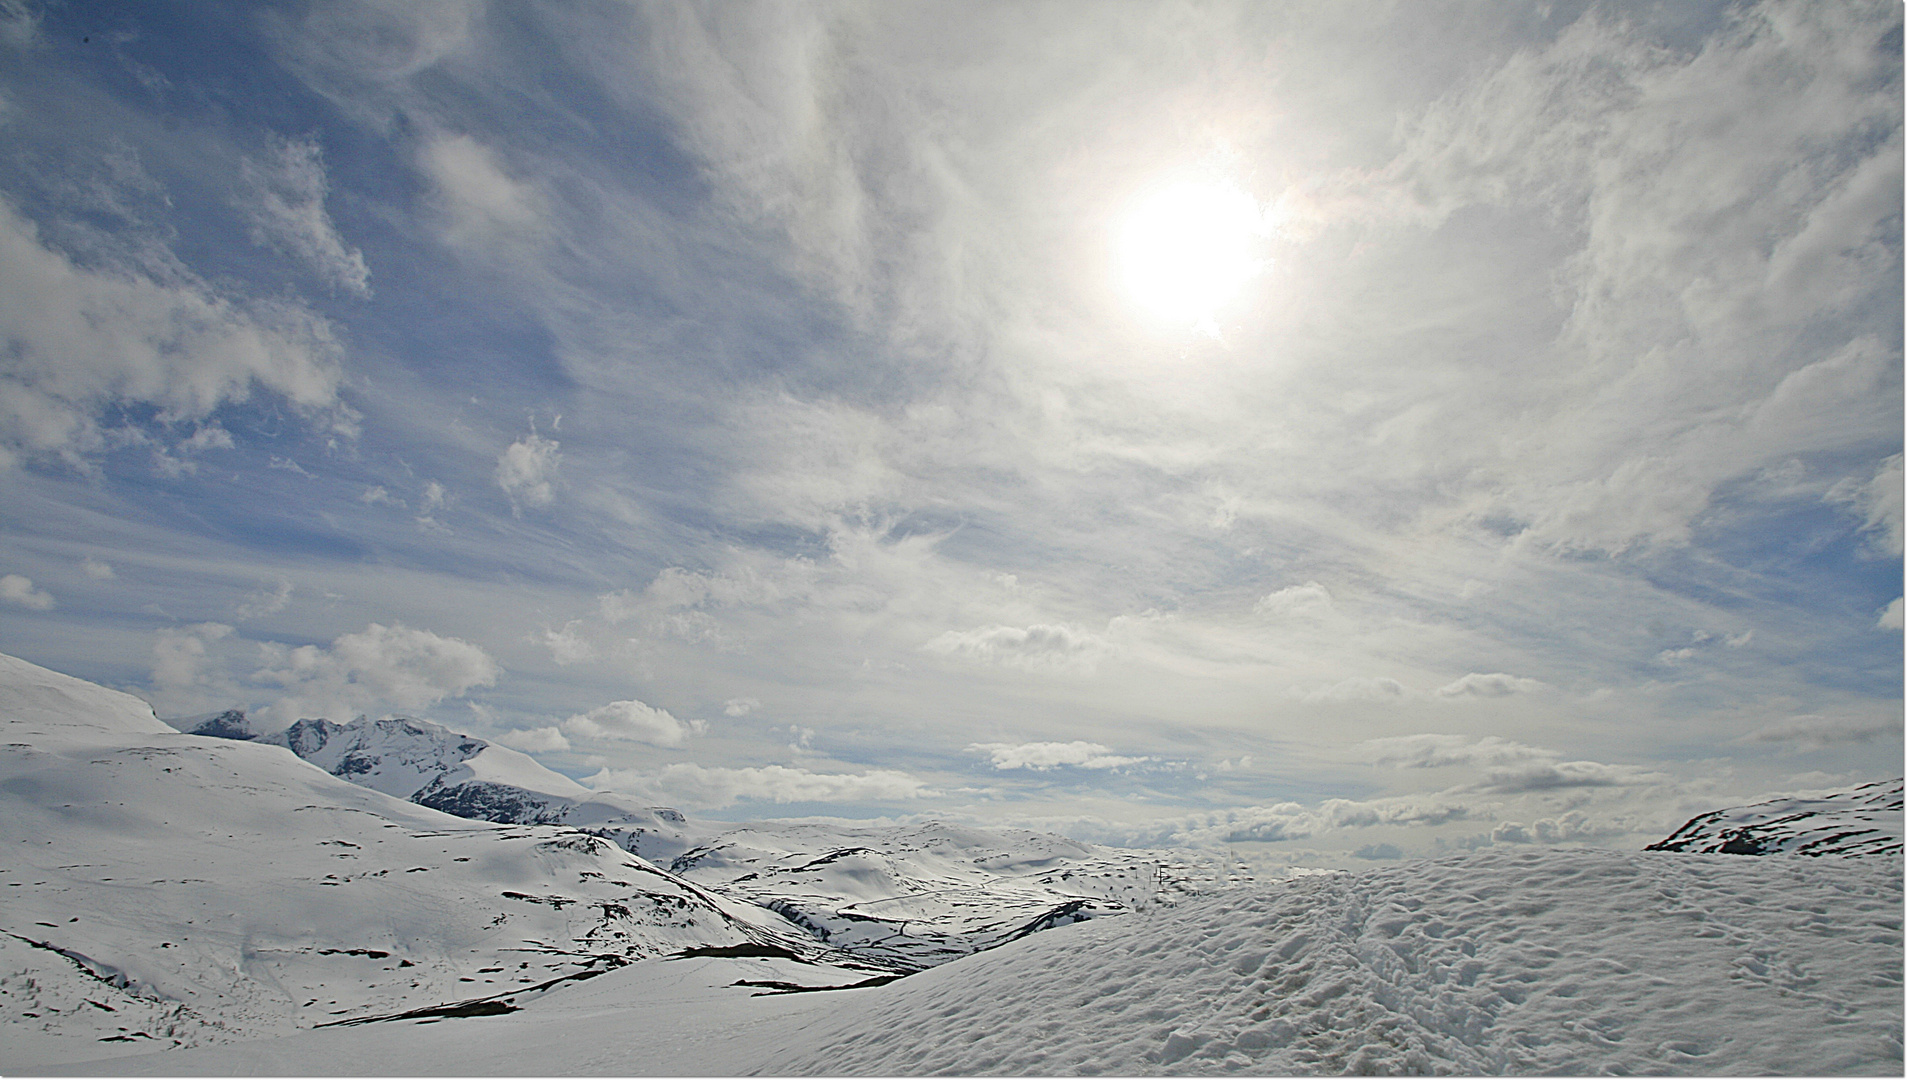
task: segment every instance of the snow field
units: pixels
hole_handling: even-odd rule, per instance
[[[1260,1073],[1619,1074],[1629,1073],[1900,1074],[1902,1058],[1901,864],[1898,859],[1848,860],[1571,850],[1477,855],[1221,894],[1172,909],[1051,931],[854,996],[760,1069],[767,1073],[843,1075]]]

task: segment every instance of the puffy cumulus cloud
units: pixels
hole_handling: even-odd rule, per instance
[[[745,716],[761,706],[760,700],[750,697],[729,699],[724,704],[724,714],[731,717],[740,717]]]
[[[297,261],[329,285],[368,299],[370,271],[360,251],[347,246],[324,208],[329,186],[320,147],[315,141],[276,140],[263,163],[247,158],[241,165],[242,198],[239,207],[249,221],[254,242],[275,249]]]
[[[308,716],[346,719],[358,713],[379,710],[416,710],[481,686],[494,685],[502,670],[480,645],[397,624],[389,626],[373,622],[360,632],[341,635],[328,647],[306,646],[292,648],[276,643],[261,643],[264,663],[251,679],[283,687],[284,695],[265,710],[272,718],[288,721]]]
[[[586,662],[596,658],[598,652],[582,631],[580,620],[571,620],[559,630],[544,629],[541,634],[542,643],[549,649],[555,662],[560,666]]]
[[[117,576],[113,567],[109,564],[89,557],[82,562],[82,570],[90,578],[100,581],[114,580]]]
[[[1459,841],[1459,845],[1473,849],[1495,843],[1552,845],[1570,843],[1592,843],[1624,835],[1631,831],[1631,823],[1593,820],[1583,811],[1572,811],[1559,817],[1539,818],[1527,824],[1515,821],[1500,821],[1488,835],[1469,838],[1468,842]]]
[[[571,748],[568,740],[557,726],[545,726],[528,729],[516,729],[507,731],[496,737],[495,741],[505,746],[530,753],[563,752]]]
[[[1439,696],[1450,698],[1472,697],[1495,698],[1545,689],[1546,684],[1538,680],[1501,673],[1476,673],[1472,672],[1440,688],[1436,692]]]
[[[928,651],[984,663],[1004,665],[1029,670],[1058,670],[1091,671],[1109,650],[1109,643],[1103,638],[1065,624],[1036,624],[1024,627],[997,625],[965,631],[946,631],[922,646]]]
[[[1115,755],[1110,748],[1091,742],[1073,741],[1064,743],[1054,742],[1037,742],[1018,744],[990,743],[969,745],[966,752],[986,754],[994,768],[1000,770],[1025,769],[1039,771],[1048,771],[1063,766],[1086,769],[1111,769],[1147,762],[1148,758]]]
[[[174,694],[222,681],[221,675],[209,656],[210,645],[231,635],[235,628],[225,624],[209,622],[188,626],[160,630],[155,644],[152,674],[155,685],[162,692]]]
[[[1396,680],[1384,677],[1351,677],[1332,685],[1305,692],[1301,696],[1301,700],[1307,703],[1372,702],[1400,702],[1409,694],[1405,687]]]
[[[42,242],[36,227],[0,198],[0,348],[9,358],[0,375],[0,464],[25,459],[52,458],[84,471],[109,442],[99,420],[113,406],[138,404],[153,407],[161,424],[201,421],[222,405],[249,400],[259,389],[277,394],[310,416],[329,410],[334,428],[348,429],[351,413],[340,405],[341,353],[329,322],[288,301],[232,300],[176,266],[162,277],[125,267],[85,268]]]
[[[56,605],[52,595],[36,587],[30,578],[17,574],[8,574],[0,578],[0,600],[35,610],[45,611],[52,609]]]
[[[1904,619],[1904,599],[1897,597],[1882,610],[1876,622],[1876,629],[1885,629],[1902,630],[1907,623]]]
[[[690,735],[702,733],[706,727],[705,722],[698,720],[683,722],[664,710],[631,699],[612,702],[562,721],[560,727],[565,734],[578,738],[641,742],[656,746],[677,747],[684,745]]]
[[[1775,744],[1795,750],[1817,750],[1838,745],[1866,743],[1889,737],[1898,739],[1902,733],[1901,717],[1897,711],[1864,715],[1828,715],[1810,714],[1791,717],[1764,725],[1736,740],[1738,745]]]
[[[1826,495],[1827,500],[1845,505],[1861,522],[1860,531],[1868,534],[1868,546],[1875,555],[1900,557],[1903,553],[1903,483],[1903,455],[1895,454],[1884,461],[1870,480],[1863,482],[1847,479],[1838,482]]]
[[[416,158],[419,168],[431,182],[444,218],[444,239],[459,245],[483,245],[501,239],[530,237],[542,231],[548,209],[547,201],[535,184],[513,177],[495,150],[469,135],[431,137],[423,143]]]
[[[874,770],[858,773],[825,773],[778,765],[739,768],[707,767],[694,763],[675,763],[656,773],[606,769],[582,781],[595,790],[625,791],[683,806],[716,810],[743,800],[780,803],[869,803],[901,802],[939,794],[911,775],[896,770]]]
[[[1403,851],[1394,845],[1387,843],[1378,843],[1363,846],[1352,853],[1352,857],[1368,860],[1397,860],[1403,857]]]
[[[513,507],[523,504],[541,506],[549,504],[554,498],[554,488],[561,460],[558,442],[543,438],[534,431],[510,445],[499,457],[494,474],[495,481],[511,500]]]
[[[1316,617],[1335,611],[1332,595],[1326,587],[1315,581],[1308,581],[1300,585],[1289,586],[1261,597],[1254,605],[1254,610],[1258,615],[1271,618]]]

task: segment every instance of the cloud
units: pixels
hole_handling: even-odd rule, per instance
[[[154,466],[161,475],[171,480],[198,473],[198,464],[193,458],[201,452],[214,449],[233,449],[236,444],[230,432],[217,425],[200,425],[191,436],[174,444],[169,450],[162,445],[154,448]],[[117,435],[132,441],[142,441],[149,437],[142,433],[122,432]]]
[[[418,165],[433,186],[446,219],[445,236],[452,244],[479,245],[501,238],[529,235],[541,231],[547,204],[534,185],[513,178],[503,166],[496,151],[468,135],[435,136],[424,143],[417,156]]]
[[[253,242],[275,249],[299,262],[330,286],[368,299],[370,271],[360,251],[347,247],[324,208],[329,186],[319,145],[314,141],[275,140],[264,164],[247,158],[240,167],[243,195],[240,206],[250,225]]]
[[[1405,687],[1394,679],[1382,677],[1360,677],[1348,678],[1332,685],[1304,693],[1300,699],[1307,703],[1348,702],[1357,701],[1392,702],[1402,700],[1408,693]]]
[[[1830,715],[1810,714],[1795,716],[1764,725],[1736,740],[1739,745],[1778,744],[1797,750],[1813,751],[1841,745],[1862,744],[1889,737],[1899,737],[1903,731],[1899,713],[1885,715]]]
[[[680,721],[669,713],[636,700],[620,700],[562,720],[560,727],[565,734],[580,738],[643,742],[654,746],[677,747],[684,745],[691,734],[699,734],[706,728],[703,721]]]
[[[499,457],[494,475],[495,481],[511,500],[513,505],[524,503],[534,506],[545,506],[554,499],[554,486],[561,460],[558,443],[533,432],[511,444]]]
[[[342,354],[329,323],[289,301],[233,300],[178,268],[163,281],[131,268],[86,268],[41,242],[38,229],[0,198],[0,343],[10,359],[0,377],[0,460],[49,458],[83,470],[108,445],[100,416],[115,405],[141,405],[153,407],[161,424],[203,420],[223,404],[247,401],[260,389],[280,395],[302,412],[313,413],[339,405]]]
[[[542,641],[549,649],[555,662],[560,666],[586,662],[595,659],[597,652],[591,643],[579,632],[580,620],[572,620],[559,630],[543,629]]]
[[[561,752],[570,750],[570,744],[560,729],[553,725],[528,729],[518,729],[507,731],[497,736],[495,741],[502,745],[530,753]]]
[[[893,770],[875,770],[859,773],[823,773],[779,765],[740,768],[708,767],[693,763],[675,763],[656,773],[606,769],[582,781],[592,789],[625,791],[680,805],[705,809],[720,809],[744,800],[779,803],[835,803],[898,802],[933,796],[938,793],[907,773]]]
[[[1472,672],[1438,689],[1435,693],[1446,698],[1465,697],[1494,698],[1532,692],[1546,688],[1546,684],[1538,680],[1501,673],[1476,673]]]
[[[1868,546],[1875,555],[1900,557],[1903,553],[1903,484],[1903,455],[1896,454],[1883,461],[1871,479],[1864,482],[1845,479],[1836,483],[1825,495],[1828,501],[1844,505],[1862,522],[1858,530],[1869,535]]]
[[[176,693],[196,688],[223,684],[226,680],[211,668],[208,652],[210,644],[229,636],[235,631],[231,625],[209,622],[183,627],[162,629],[154,646],[152,673],[154,682],[162,692]]]
[[[31,579],[19,574],[7,574],[0,578],[0,600],[36,610],[44,611],[52,609],[55,605],[55,600],[49,593],[35,587]]]
[[[1264,596],[1255,603],[1254,610],[1258,615],[1274,618],[1315,617],[1334,611],[1332,595],[1326,587],[1315,581],[1308,581],[1301,585],[1289,586]]]
[[[1404,853],[1394,845],[1387,843],[1379,843],[1363,846],[1351,854],[1356,858],[1370,860],[1392,860],[1401,859]]]
[[[1902,630],[1904,625],[1903,598],[1897,597],[1881,612],[1875,625],[1877,629],[1887,629]]]
[[[88,557],[82,563],[83,572],[90,578],[100,581],[114,580],[117,576],[113,567],[109,564]]]
[[[1336,830],[1389,826],[1435,826],[1467,817],[1471,809],[1465,804],[1440,797],[1406,796],[1373,800],[1328,799],[1311,809],[1293,801],[1226,811],[1207,822],[1191,824],[1174,834],[1173,841],[1208,846],[1215,843],[1280,842],[1303,839]]]
[[[1631,766],[1606,764],[1590,761],[1562,761],[1557,752],[1493,736],[1474,737],[1442,734],[1422,734],[1365,741],[1360,747],[1372,762],[1398,768],[1434,768],[1461,766],[1484,769],[1484,779],[1464,790],[1501,794],[1513,794],[1582,787],[1615,787],[1657,782],[1666,779],[1662,774]]]
[[[1471,737],[1447,734],[1417,734],[1408,736],[1374,739],[1359,745],[1372,763],[1401,768],[1432,768],[1459,765],[1489,767],[1552,759],[1557,756],[1553,752],[1494,736]]]
[[[946,631],[923,646],[929,651],[985,663],[1005,665],[1030,670],[1091,670],[1110,647],[1103,638],[1064,624],[1035,624],[1024,627],[997,625],[966,631]]]
[[[295,590],[291,582],[282,579],[273,591],[258,590],[251,593],[236,608],[236,616],[242,621],[254,619],[279,612],[288,606]]]
[[[732,717],[742,717],[760,707],[761,702],[757,699],[751,698],[736,698],[730,699],[724,703],[724,714]]]
[[[340,635],[328,648],[310,645],[292,648],[276,643],[261,643],[264,663],[251,679],[283,687],[284,695],[266,709],[271,716],[288,722],[305,717],[345,718],[374,710],[415,710],[496,682],[502,670],[483,648],[464,640],[396,624],[388,626],[373,622],[360,632]]]
[[[1622,822],[1596,822],[1580,811],[1572,811],[1559,817],[1536,819],[1527,825],[1514,821],[1501,821],[1493,828],[1487,838],[1490,843],[1527,844],[1592,843],[1623,835],[1631,831],[1630,824]],[[1471,843],[1470,847],[1488,846],[1480,843]]]
[[[1490,769],[1476,790],[1497,794],[1514,794],[1570,788],[1627,786],[1663,782],[1669,778],[1663,774],[1632,766],[1607,764],[1590,761],[1532,761],[1527,763]]]
[[[995,770],[1022,769],[1048,771],[1063,766],[1087,769],[1111,769],[1147,762],[1147,757],[1116,756],[1108,747],[1084,741],[1062,742],[1038,742],[1019,744],[990,743],[972,744],[966,747],[967,752],[987,754]]]

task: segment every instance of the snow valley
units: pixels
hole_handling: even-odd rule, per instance
[[[683,1074],[1614,1072],[1898,1074],[1901,1068],[1901,784],[1708,813],[1648,851],[1498,849],[1370,871],[1252,883],[1198,853],[1109,849],[1048,835],[934,823],[873,827],[785,821],[721,827],[571,782],[504,748],[404,718],[258,732],[231,713],[171,729],[136,698],[0,656],[0,824],[8,853],[0,865],[0,1068],[10,1073]]]

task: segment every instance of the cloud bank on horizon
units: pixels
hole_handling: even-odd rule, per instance
[[[1212,843],[1271,863],[1393,858],[1500,843],[1639,843],[1714,805],[1897,774],[1902,738],[1901,11],[1890,3],[1261,5],[757,5],[265,4],[108,8],[0,3],[0,482],[0,651],[143,694],[166,716],[243,706],[272,721],[412,711],[521,749],[569,775],[720,815],[938,816],[1056,828],[1091,840]]]

